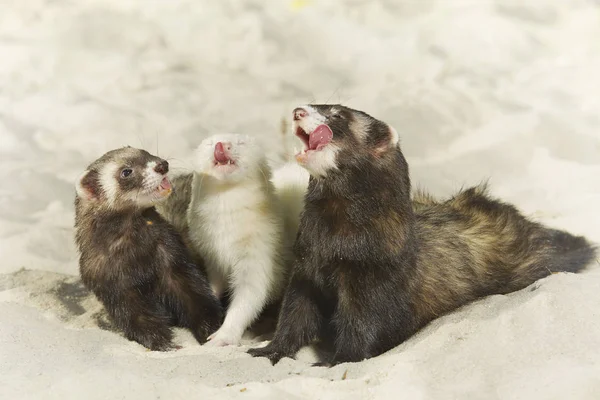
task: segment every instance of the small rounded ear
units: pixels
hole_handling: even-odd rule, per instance
[[[394,147],[398,144],[399,140],[399,136],[397,132],[393,127],[388,125],[388,126],[390,133],[390,147]]]
[[[78,196],[83,199],[88,200],[95,200],[99,198],[100,192],[99,173],[94,170],[86,170],[80,177],[77,182],[76,187],[76,191]]]
[[[384,139],[380,141],[375,149],[375,154],[378,156],[384,153],[389,149],[394,148],[398,145],[399,141],[399,136],[396,130],[392,127],[388,125],[385,125],[387,129],[387,134]]]

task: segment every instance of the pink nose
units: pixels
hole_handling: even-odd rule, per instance
[[[229,150],[231,146],[227,143],[225,143],[225,145],[221,142],[217,142],[215,146],[214,157],[217,162],[226,162],[230,159],[226,153],[225,149]]]
[[[299,119],[305,118],[308,114],[308,113],[305,109],[301,108],[295,108],[293,112],[293,119],[296,121],[301,120]]]

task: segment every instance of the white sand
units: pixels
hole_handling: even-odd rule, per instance
[[[0,382],[0,399],[80,398],[251,398],[570,399],[599,399],[600,390],[600,266],[594,265],[582,275],[556,274],[512,295],[490,297],[438,320],[397,349],[369,361],[327,369],[309,367],[313,355],[304,350],[297,361],[286,359],[276,366],[244,354],[247,347],[213,349],[200,347],[186,331],[177,333],[183,349],[165,354],[150,352],[97,325],[102,308],[78,284],[76,254],[72,239],[74,180],[88,163],[109,149],[129,143],[168,156],[182,170],[188,167],[191,148],[215,130],[258,135],[274,162],[283,159],[281,123],[295,105],[312,101],[341,102],[364,110],[394,125],[401,135],[414,183],[441,195],[490,177],[492,191],[542,222],[600,241],[600,2],[591,0],[471,1],[466,0],[374,1],[314,1],[298,9],[302,1],[237,1],[30,0],[0,4],[0,256]]]

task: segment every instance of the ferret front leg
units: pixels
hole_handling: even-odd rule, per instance
[[[351,290],[350,282],[346,281],[347,287],[341,287],[338,293],[338,304],[332,322],[335,333],[335,352],[329,363],[330,366],[347,362],[358,362],[376,356],[398,344],[412,332],[413,323],[411,310],[406,302],[398,298],[397,293],[385,293],[381,287],[370,292],[362,289],[369,286],[364,279],[354,281],[361,291]]]
[[[373,350],[375,346],[375,342],[379,336],[378,326],[386,321],[374,321],[369,318],[363,318],[357,315],[352,315],[338,310],[334,318],[333,323],[336,331],[335,344],[335,351],[332,359],[322,365],[333,366],[341,363],[350,362],[358,362],[373,356]]]
[[[281,358],[292,357],[304,346],[318,338],[324,319],[322,311],[319,307],[319,302],[322,298],[321,292],[313,282],[301,276],[297,273],[294,273],[285,293],[279,316],[277,327],[273,340],[266,347],[250,349],[248,353],[255,357],[268,357],[274,366]]]
[[[173,349],[172,338],[173,334],[171,328],[172,319],[168,311],[158,303],[152,301],[139,294],[136,289],[132,289],[121,298],[117,300],[113,299],[108,302],[103,302],[111,318],[115,323],[123,332],[126,338],[137,342],[151,350],[158,351],[164,351]],[[112,307],[111,304],[117,304]]]
[[[172,300],[170,302],[172,309],[178,320],[178,325],[189,329],[200,344],[204,344],[209,334],[218,329],[222,322],[222,307],[220,302],[214,294],[208,283],[193,264],[186,267],[178,271],[171,281]]]
[[[237,345],[246,330],[259,315],[268,301],[270,293],[273,288],[272,260],[258,260],[250,258],[239,261],[233,270],[230,282],[230,301],[223,325],[208,338],[208,345],[216,346]]]

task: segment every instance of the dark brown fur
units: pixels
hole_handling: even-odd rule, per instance
[[[490,198],[482,186],[462,191],[449,200],[440,202],[425,194],[418,194],[411,201],[408,165],[388,125],[361,112],[340,106],[312,105],[322,115],[333,132],[333,143],[339,147],[334,168],[323,178],[311,178],[295,247],[296,263],[284,298],[274,339],[266,347],[250,350],[251,355],[268,357],[274,364],[283,357],[291,357],[302,347],[317,339],[333,346],[333,358],[324,361],[329,364],[358,361],[378,355],[400,344],[433,319],[483,296],[506,293],[524,288],[538,279],[557,271],[577,272],[593,259],[595,251],[585,239],[529,221],[512,206]]]
[[[188,208],[191,200],[193,175],[191,172],[186,174],[178,175],[172,179],[173,193],[164,201],[156,205],[157,211],[180,232],[187,233],[188,229],[187,214]]]
[[[202,256],[197,252],[190,240],[189,233],[189,228],[187,212],[191,201],[192,191],[193,173],[189,173],[176,176],[172,179],[173,193],[165,200],[155,205],[157,212],[171,224],[181,236],[186,246],[194,261],[199,264],[203,264]]]
[[[577,272],[594,258],[594,250],[583,237],[577,237],[565,232],[548,228],[528,220],[513,206],[490,198],[485,184],[459,192],[451,199],[439,202],[429,197],[429,201],[416,212],[416,232],[420,246],[417,261],[418,269],[415,308],[421,325],[436,317],[454,309],[459,305],[487,295],[509,293],[523,288],[541,278],[560,271]],[[439,268],[439,264],[446,264],[448,268]],[[422,197],[417,197],[417,201],[423,201]]]
[[[134,340],[152,350],[167,350],[173,347],[171,326],[185,327],[190,330],[199,343],[203,343],[208,335],[217,330],[222,320],[222,311],[219,303],[209,286],[202,266],[194,264],[181,238],[172,225],[163,219],[151,205],[141,205],[135,202],[136,196],[126,195],[139,191],[143,182],[143,170],[148,161],[157,161],[156,171],[164,171],[165,165],[162,160],[138,149],[125,148],[110,152],[89,166],[86,174],[81,180],[80,193],[75,199],[76,214],[75,225],[77,242],[80,252],[80,271],[83,283],[92,291],[103,304],[114,323],[130,340]],[[119,190],[113,203],[109,204],[107,194],[99,179],[106,163],[118,163],[119,171],[126,166],[135,172],[126,182],[117,175],[113,177],[118,183]]]

